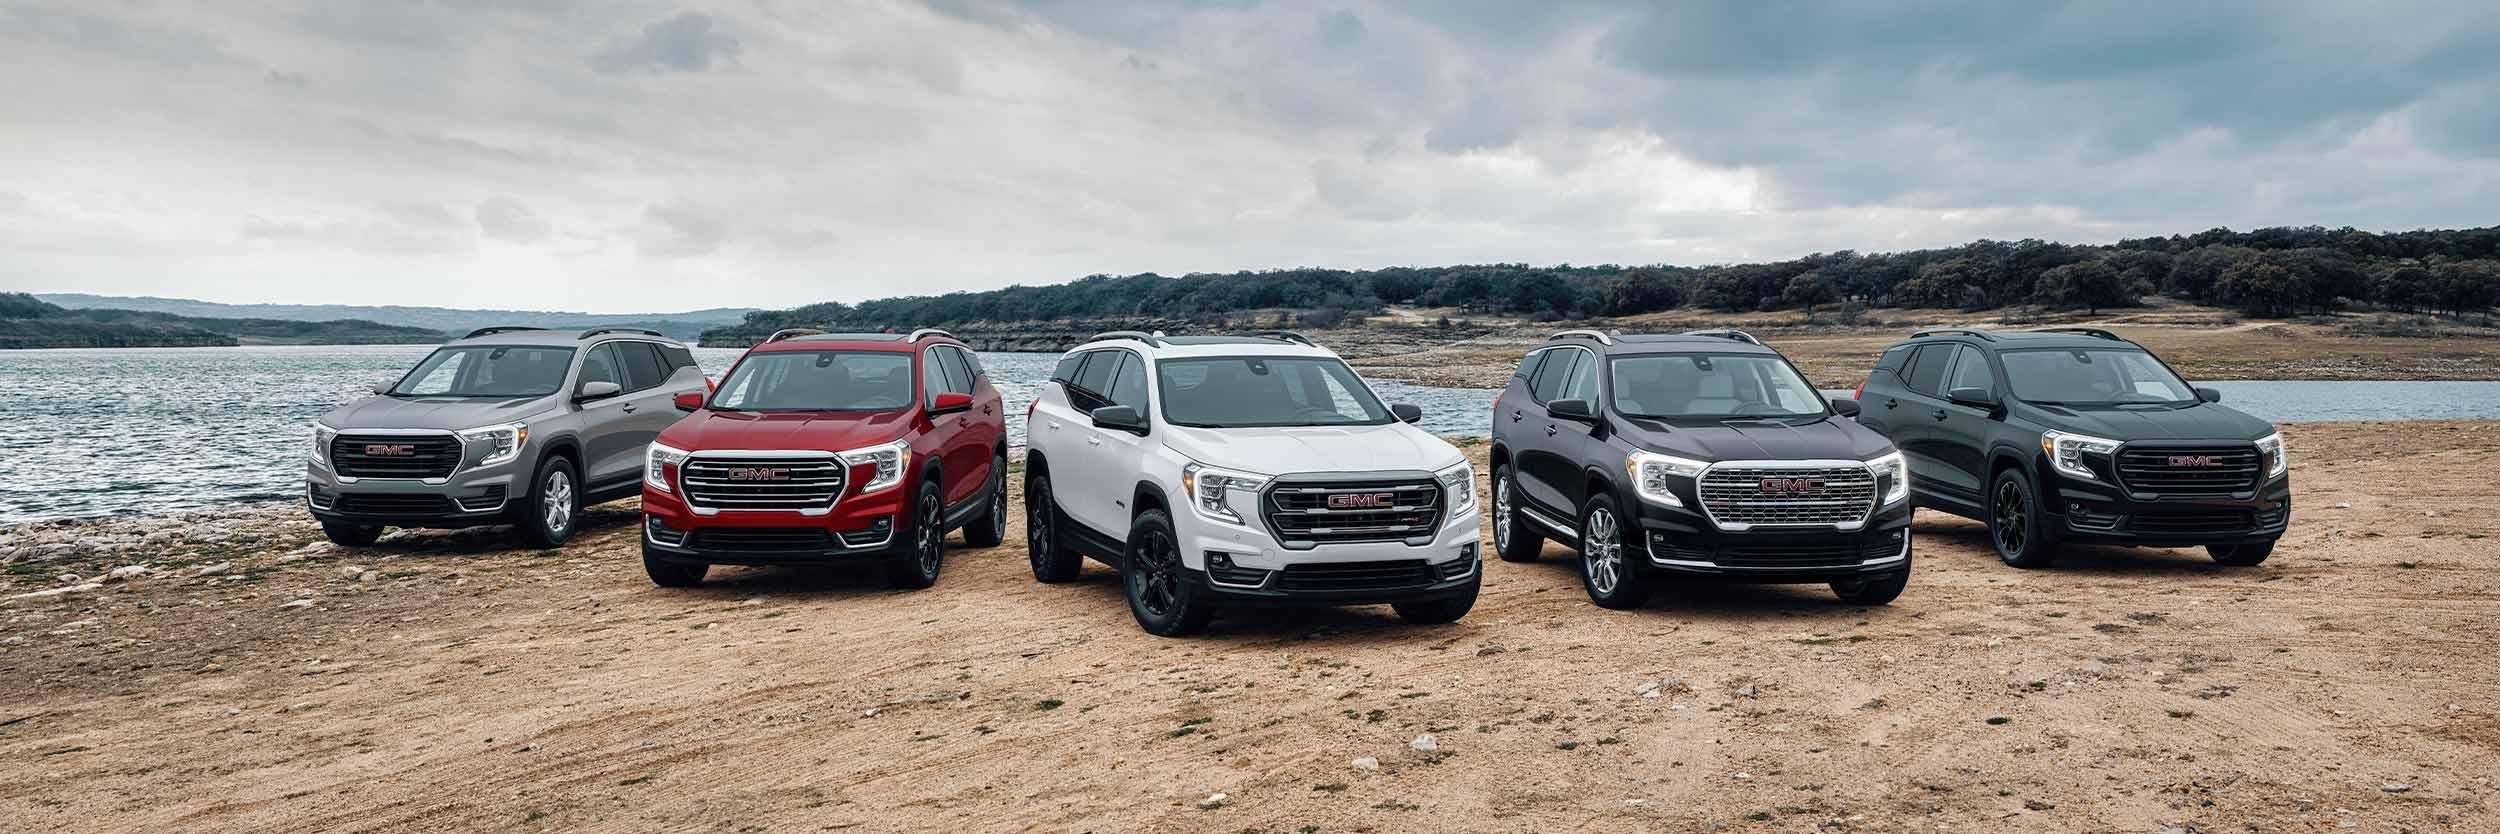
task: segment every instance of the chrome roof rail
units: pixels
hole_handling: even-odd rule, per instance
[[[1602,345],[1610,346],[1616,344],[1615,340],[1610,334],[1593,329],[1573,329],[1557,332],[1548,337],[1548,341],[1576,338],[1592,339]]]

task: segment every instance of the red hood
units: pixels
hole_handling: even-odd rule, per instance
[[[794,412],[780,413],[703,411],[688,416],[658,435],[658,443],[685,451],[736,450],[805,450],[842,451],[893,441],[904,434],[908,413],[901,411],[866,414],[851,412]]]

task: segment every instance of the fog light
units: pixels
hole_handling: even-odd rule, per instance
[[[1207,555],[1208,562],[1216,570],[1229,570],[1234,567],[1232,562],[1227,553],[1215,551],[1209,551]]]

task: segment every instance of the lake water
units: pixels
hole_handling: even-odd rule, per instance
[[[400,374],[431,346],[275,347],[0,351],[0,506],[0,525],[40,519],[207,509],[238,501],[294,498],[298,494],[310,420]],[[2274,421],[2500,418],[2500,382],[2200,382],[2223,391],[2228,405]],[[1486,434],[1493,390],[1435,388],[1385,381],[1373,383],[1384,400],[1423,406],[1423,428],[1449,436]],[[1024,407],[1057,358],[1053,354],[997,353],[980,356],[1008,402],[1010,442],[1022,443]],[[739,356],[736,349],[695,349],[699,364],[716,376]]]

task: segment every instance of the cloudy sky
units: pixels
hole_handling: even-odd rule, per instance
[[[1472,262],[1703,263],[1952,244],[1979,237],[2098,241],[2209,228],[2304,224],[2390,229],[2500,224],[2500,4],[2462,2],[1596,2],[990,2],[643,2],[639,0],[8,0],[0,15],[0,289],[172,295],[231,301],[389,303],[627,311],[791,304],[1064,280],[1089,273]]]

